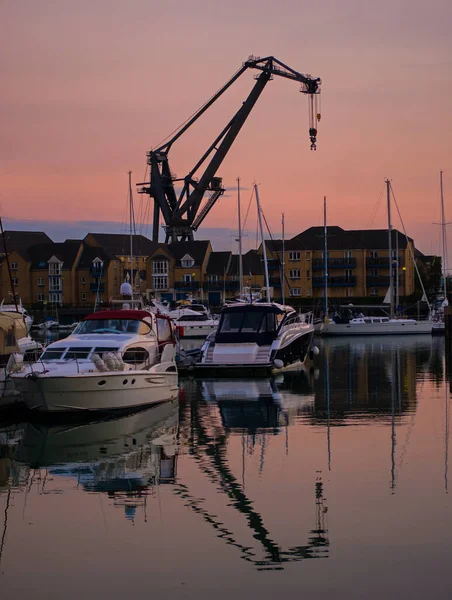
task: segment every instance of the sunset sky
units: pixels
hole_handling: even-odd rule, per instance
[[[229,188],[239,174],[246,188],[259,181],[262,206],[275,233],[280,231],[281,211],[285,212],[288,231],[293,234],[322,222],[323,196],[328,196],[328,223],[348,228],[387,227],[387,217],[381,197],[386,176],[390,178],[409,234],[424,253],[439,252],[439,227],[431,223],[440,219],[439,170],[443,169],[447,218],[452,219],[452,3],[448,0],[317,1],[291,0],[231,0],[221,3],[214,0],[77,0],[19,0],[2,5],[2,114],[0,203],[7,227],[45,228],[48,221],[65,222],[70,236],[70,222],[124,222],[127,191],[127,170],[132,170],[135,183],[142,180],[146,165],[145,152],[157,144],[198,108],[231,77],[249,55],[273,55],[297,70],[322,78],[322,118],[319,129],[317,152],[310,152],[307,101],[295,83],[277,77],[268,84],[218,173]],[[180,176],[187,172],[241,104],[252,87],[254,71],[248,71],[172,150],[171,167]],[[235,194],[222,197],[205,222],[206,228],[235,228]],[[200,228],[198,239],[207,237]],[[244,205],[250,192],[244,191]]]

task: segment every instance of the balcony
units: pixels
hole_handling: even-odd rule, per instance
[[[100,283],[90,283],[90,291],[94,293],[100,292],[98,293],[100,293],[104,292],[105,288],[105,284],[102,282]]]
[[[208,281],[203,283],[203,291],[215,291],[226,290],[233,291],[233,290],[237,291],[240,289],[240,285],[239,281],[229,280],[219,280],[215,281]]]
[[[200,288],[200,282],[198,281],[176,281],[174,284],[174,288],[177,290],[199,290]]]
[[[356,276],[328,276],[327,283],[328,287],[356,287]],[[324,287],[324,277],[316,277],[318,276],[312,278],[312,283],[313,287]]]
[[[389,258],[387,257],[383,257],[379,258],[367,258],[366,261],[366,267],[369,268],[384,268],[388,269],[389,267]]]
[[[328,258],[327,262],[327,266],[328,270],[333,269],[337,269],[356,268],[356,258],[349,257],[351,258]],[[312,259],[312,270],[324,270],[324,259]]]
[[[386,275],[380,275],[376,276],[368,275],[366,278],[366,283],[367,287],[378,287],[382,286],[389,287],[389,275],[385,276]]]

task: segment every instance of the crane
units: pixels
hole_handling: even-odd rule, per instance
[[[272,56],[263,58],[250,56],[236,73],[184,124],[168,139],[160,146],[147,152],[147,163],[149,167],[150,181],[137,184],[139,193],[147,194],[154,200],[153,215],[153,240],[158,241],[159,233],[160,211],[163,217],[167,243],[194,239],[194,234],[218,199],[225,191],[222,184],[222,178],[216,176],[217,171],[266,85],[275,75],[301,83],[300,91],[310,96],[309,115],[309,133],[312,151],[316,149],[317,124],[320,119],[318,104],[321,80],[310,75],[301,74]],[[256,82],[248,96],[236,113],[185,177],[179,178],[171,171],[169,163],[169,153],[173,145],[214,103],[247,69],[255,69],[261,72],[255,76]],[[209,196],[202,209],[201,204],[206,192]],[[204,171],[198,178],[197,173],[206,164]]]

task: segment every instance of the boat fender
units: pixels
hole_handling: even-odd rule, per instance
[[[318,347],[317,346],[313,346],[310,351],[309,355],[311,360],[313,360],[315,356],[318,356],[320,352]]]
[[[18,373],[24,371],[24,361],[23,354],[19,353],[14,353],[10,355],[7,363],[6,370],[7,373]]]
[[[99,354],[95,353],[92,356],[92,361],[95,366],[97,370],[103,372],[107,370],[105,363],[103,359]]]
[[[126,364],[124,362],[122,358],[122,355],[118,352],[119,353],[115,353],[116,366],[116,370],[120,371],[124,371],[125,369]]]
[[[283,361],[279,359],[275,359],[274,363],[274,367],[277,369],[282,369],[284,367],[284,363]]]

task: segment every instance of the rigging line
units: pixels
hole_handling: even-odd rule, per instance
[[[252,201],[254,196],[254,187],[253,187],[248,205],[247,210],[242,228],[242,232],[246,230],[245,229]]]
[[[199,112],[213,99],[215,95],[217,95],[224,86],[223,85],[205,102],[194,112],[188,117],[177,127],[170,133],[160,142],[156,146],[157,148],[161,146],[169,139],[174,135],[190,120]],[[230,79],[233,79],[241,69],[238,69]]]
[[[382,186],[378,199],[373,209],[369,218],[368,225],[367,223],[366,229],[370,229],[370,228],[374,221],[379,208],[381,203],[384,191],[384,186]]]
[[[279,256],[276,246],[275,240],[273,238],[266,218],[264,213],[261,208],[261,213],[271,240],[275,252],[279,267],[281,272],[282,267],[282,263]],[[284,278],[285,282],[287,284],[290,294],[291,287],[290,282],[285,273],[284,274]]]
[[[410,250],[410,254],[412,258],[418,278],[422,289],[423,295],[427,303],[429,311],[431,311],[431,306],[426,294],[426,291],[423,284],[417,264],[415,259],[413,250],[408,242],[408,237],[404,223],[401,214],[394,192],[393,187],[391,182],[389,182],[390,187],[392,194],[393,199],[401,222],[408,246]]]

